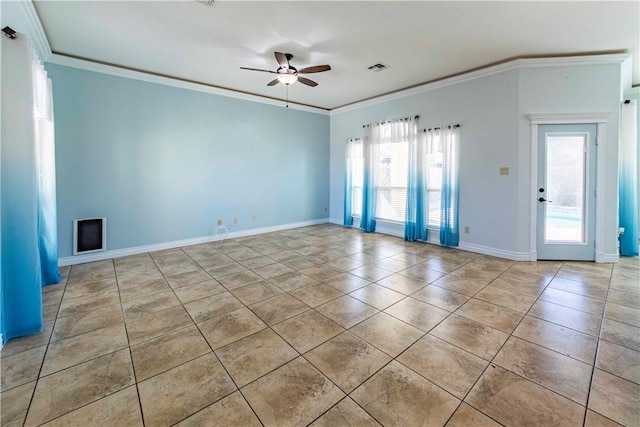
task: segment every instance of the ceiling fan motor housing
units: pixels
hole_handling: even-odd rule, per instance
[[[289,66],[287,70],[287,68],[280,67],[278,68],[277,73],[282,74],[297,74],[297,70],[295,67],[291,66]]]

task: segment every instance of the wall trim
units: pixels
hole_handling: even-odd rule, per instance
[[[517,261],[529,261],[529,252],[516,252],[469,243],[460,242],[458,247],[452,249],[459,249],[465,251]],[[378,220],[376,223],[376,229],[375,233],[379,233],[401,238],[404,238],[404,225],[396,223]],[[430,230],[428,239],[425,243],[440,246],[439,235],[436,231]],[[343,222],[336,219],[331,219],[332,223],[341,225]],[[350,228],[360,228],[355,225]]]
[[[400,224],[392,222],[381,220],[376,220],[376,226],[375,232],[393,236],[398,237],[404,239],[404,224]]]
[[[516,59],[506,62],[457,75],[385,95],[376,97],[337,108],[331,110],[330,115],[335,115],[390,101],[399,99],[461,83],[494,75],[517,69],[574,66],[613,64],[621,64],[631,56],[627,54],[604,54],[602,55],[592,55],[563,57],[529,58]]]
[[[479,245],[464,242],[460,242],[458,249],[481,254],[491,256],[517,261],[530,261],[530,256],[529,252],[517,252],[511,251]]]
[[[617,254],[615,261],[602,261],[605,257],[601,250],[604,238],[604,225],[603,221],[605,208],[604,199],[605,189],[604,185],[605,167],[603,149],[606,145],[605,128],[608,117],[613,113],[601,112],[576,112],[574,113],[533,113],[525,115],[530,121],[531,129],[530,133],[531,137],[530,144],[531,149],[530,194],[530,241],[528,257],[530,261],[537,261],[537,202],[538,174],[538,143],[539,131],[538,126],[542,124],[570,124],[583,123],[596,124],[597,128],[596,153],[596,192],[598,196],[595,200],[596,205],[595,232],[595,262],[617,262]]]
[[[606,123],[608,119],[614,112],[571,112],[567,113],[563,112],[557,112],[555,113],[530,113],[526,115],[532,125],[545,124],[591,124]]]
[[[630,54],[619,54],[586,55],[578,56],[531,58],[518,58],[498,64],[486,66],[481,68],[395,92],[385,95],[378,96],[341,107],[330,109],[326,109],[293,103],[289,103],[289,108],[326,115],[338,114],[444,87],[516,69],[571,66],[597,65],[614,63],[620,65],[631,58]],[[283,101],[203,84],[188,82],[169,77],[159,76],[147,73],[75,58],[53,53],[44,29],[31,0],[15,2],[25,22],[28,34],[42,61],[75,68],[176,87],[229,97],[278,106],[282,106]]]
[[[47,62],[58,65],[125,78],[143,81],[151,83],[174,87],[221,96],[270,105],[285,108],[285,101],[236,91],[217,87],[201,83],[190,82],[170,77],[156,75],[148,73],[95,62],[91,61],[58,54],[52,54]],[[329,111],[325,109],[298,104],[294,103],[290,101],[287,108],[324,115],[329,115]]]
[[[17,9],[24,20],[25,29],[30,39],[32,45],[36,51],[41,61],[45,62],[51,57],[52,51],[45,32],[33,4],[31,0],[26,1],[20,1],[14,2]]]
[[[226,238],[226,239],[219,235],[212,235],[180,240],[140,246],[128,248],[118,249],[83,255],[64,257],[57,260],[60,267],[110,259],[169,249],[206,243],[235,238],[244,237],[268,233],[309,226],[329,223],[329,218],[321,218],[323,219],[312,220],[258,228],[235,231],[231,231]]]
[[[595,262],[598,263],[616,263],[618,262],[620,257],[618,253],[610,254],[606,254],[602,252],[596,252],[596,258]]]

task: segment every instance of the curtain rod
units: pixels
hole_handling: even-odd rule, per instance
[[[428,128],[423,129],[423,132],[425,132],[433,130],[441,130],[441,127],[436,127],[426,129]],[[450,129],[453,128],[459,128],[462,126],[459,124],[456,124],[447,126],[445,127]]]
[[[394,120],[388,120],[389,121],[384,121],[376,124],[383,125],[386,123],[388,123]],[[411,117],[404,117],[406,118],[396,119],[395,120],[407,120]],[[361,126],[363,127],[364,128],[371,125],[372,124],[366,124]],[[417,119],[421,116],[417,115],[413,118],[416,119]]]

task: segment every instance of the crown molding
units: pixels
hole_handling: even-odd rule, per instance
[[[408,97],[418,94],[469,81],[517,69],[517,65],[514,61],[493,66],[432,82],[396,92],[362,101],[342,107],[336,108],[331,110],[331,116],[336,115],[370,106]]]
[[[578,112],[576,113],[531,113],[526,115],[531,124],[555,124],[578,123],[605,123],[613,113],[611,112]]]
[[[284,107],[285,101],[260,96],[217,87],[199,83],[191,82],[169,77],[156,75],[148,73],[95,62],[53,53],[47,62],[54,64],[105,74],[163,85],[201,92],[275,106]],[[329,115],[329,110],[288,102],[289,109],[297,110],[325,115]]]
[[[18,1],[14,3],[15,6],[24,20],[25,31],[29,37],[33,46],[41,61],[45,62],[51,57],[52,51],[45,32],[33,4],[31,0],[27,0],[25,1]]]
[[[520,69],[534,68],[578,66],[612,64],[621,64],[631,56],[628,54],[607,54],[603,55],[596,55],[561,57],[531,58],[522,58],[495,65],[490,66],[458,75],[446,78],[407,89],[330,110],[332,116],[374,105],[412,96],[418,94],[435,90],[445,87],[510,71]]]
[[[622,64],[632,56],[629,54],[603,54],[601,55],[591,55],[579,56],[557,57],[529,58],[524,58],[516,60],[520,62],[519,68],[533,68],[554,67],[577,66],[595,65],[616,64]]]

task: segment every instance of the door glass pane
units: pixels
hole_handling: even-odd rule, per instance
[[[546,135],[546,180],[545,193],[541,194],[549,201],[545,203],[545,242],[554,243],[585,243],[585,211],[584,207],[586,159],[585,149],[586,135]]]

